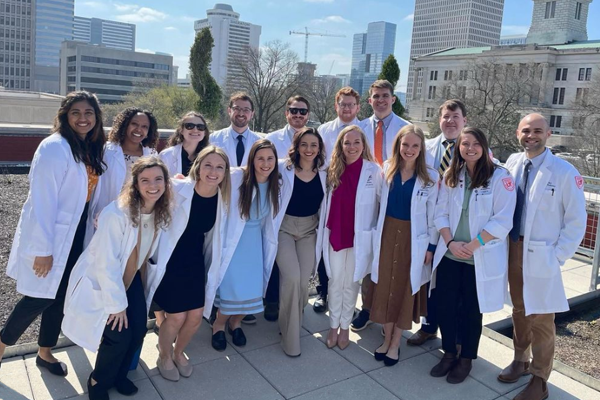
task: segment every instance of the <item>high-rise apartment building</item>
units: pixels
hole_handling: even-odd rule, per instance
[[[74,0],[34,0],[35,4],[35,57],[33,89],[40,92],[59,93],[59,66],[61,43],[66,40],[72,40],[73,36],[74,4]]]
[[[246,58],[247,47],[258,48],[261,31],[261,26],[245,22],[239,20],[240,14],[233,11],[233,8],[227,4],[216,4],[213,9],[207,10],[207,18],[195,21],[194,28],[197,33],[206,27],[209,27],[214,40],[214,46],[212,50],[212,61],[210,65],[210,73],[220,86],[224,87],[228,79],[235,79],[235,76],[240,74],[239,67],[240,63]]]
[[[133,24],[95,18],[90,18],[75,16],[74,23],[73,40],[93,44],[101,45],[110,48],[135,51],[136,26]]]
[[[499,45],[503,13],[504,0],[416,0],[413,25],[408,82],[407,87],[407,106],[410,114],[410,102],[421,98],[421,86],[422,74],[414,75],[413,58],[452,47],[461,48]]]
[[[10,89],[29,90],[33,85],[33,76],[32,69],[34,61],[34,32],[35,14],[33,8],[32,0],[0,0],[0,86]]]
[[[396,24],[380,21],[368,24],[367,33],[354,34],[351,72],[350,85],[361,94],[367,92],[370,86],[377,78],[381,71],[383,63],[388,56],[394,52],[396,31]]]

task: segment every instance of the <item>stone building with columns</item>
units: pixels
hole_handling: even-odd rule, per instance
[[[585,99],[594,81],[598,82],[600,71],[600,40],[588,40],[586,28],[589,4],[594,0],[534,0],[533,16],[526,44],[505,46],[493,46],[466,48],[451,48],[417,57],[413,63],[423,76],[422,80],[413,82],[417,87],[412,88],[409,114],[412,119],[418,121],[429,121],[437,119],[437,107],[449,96],[468,97],[476,83],[474,66],[496,66],[513,71],[516,80],[521,73],[529,76],[528,95],[519,99],[524,113],[535,111],[544,114],[550,122],[554,134],[564,136],[576,134],[581,124],[578,118],[574,103]],[[562,144],[558,136],[556,143]]]

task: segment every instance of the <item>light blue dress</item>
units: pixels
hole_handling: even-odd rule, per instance
[[[268,198],[268,182],[259,183],[259,195],[254,197],[250,211],[250,218],[246,223],[238,244],[234,252],[232,259],[217,293],[215,304],[221,314],[226,315],[243,315],[259,313],[263,311],[263,248],[262,227],[263,219],[268,217],[270,213],[270,202]]]

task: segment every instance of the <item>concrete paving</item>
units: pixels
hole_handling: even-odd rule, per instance
[[[259,316],[256,326],[243,326],[249,343],[243,348],[234,347],[228,334],[228,348],[223,352],[217,352],[210,346],[211,330],[205,322],[190,344],[186,353],[194,366],[194,374],[177,382],[163,380],[156,367],[157,351],[157,335],[147,334],[138,368],[129,375],[141,391],[133,398],[148,400],[174,400],[199,399],[230,400],[295,399],[302,400],[331,399],[474,400],[512,399],[528,381],[527,376],[512,384],[503,384],[495,378],[512,359],[512,349],[485,336],[481,338],[479,357],[474,363],[472,372],[464,383],[457,385],[448,384],[444,378],[431,378],[428,372],[438,361],[442,354],[440,350],[441,341],[437,339],[418,347],[407,346],[406,340],[419,326],[404,333],[401,348],[400,362],[394,367],[387,367],[374,359],[373,352],[382,342],[381,327],[374,323],[361,332],[351,332],[351,345],[344,350],[326,348],[325,341],[329,324],[327,315],[314,313],[309,305],[305,310],[301,342],[302,356],[294,358],[287,357],[281,349],[278,325]],[[56,357],[67,364],[69,375],[65,378],[56,377],[35,366],[35,355],[5,359],[0,370],[0,400],[39,400],[86,399],[86,382],[95,362],[95,354],[72,346],[56,351]],[[600,400],[600,393],[554,370],[549,381],[550,400]],[[591,267],[585,259],[572,259],[563,268],[563,277],[568,294],[575,296],[588,292]],[[504,310],[484,316],[485,324],[511,316],[508,305]],[[110,396],[112,400],[122,400],[126,398],[112,389]]]

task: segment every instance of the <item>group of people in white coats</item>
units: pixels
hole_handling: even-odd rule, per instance
[[[156,311],[159,338],[157,367],[163,378],[174,381],[193,375],[193,366],[184,351],[204,318],[212,320],[212,346],[219,351],[227,348],[226,331],[235,346],[244,346],[247,340],[241,325],[245,318],[261,312],[276,264],[279,290],[277,312],[283,352],[293,358],[301,355],[300,336],[310,277],[316,274],[327,288],[314,307],[329,308],[330,329],[325,341],[328,348],[349,346],[349,329],[361,330],[372,321],[383,325],[384,342],[373,351],[375,358],[390,367],[399,361],[402,332],[424,317],[428,318],[408,344],[430,340],[433,316],[441,330],[444,355],[430,374],[456,384],[466,380],[478,351],[483,313],[502,309],[508,282],[513,305],[515,359],[497,379],[510,383],[531,372],[534,376],[517,400],[546,398],[554,344],[554,313],[568,309],[559,267],[573,255],[582,238],[586,222],[583,180],[573,166],[553,156],[544,146],[551,132],[543,115],[527,115],[520,123],[516,136],[526,152],[513,155],[503,167],[493,161],[485,134],[475,127],[466,127],[466,110],[461,100],[449,100],[440,106],[440,137],[426,141],[422,130],[393,114],[393,86],[382,79],[372,84],[368,97],[374,116],[357,124],[360,96],[350,88],[342,88],[336,95],[335,109],[339,117],[317,129],[306,127],[311,108],[307,99],[297,95],[286,101],[286,128],[262,138],[247,127],[255,112],[251,97],[243,93],[233,94],[227,107],[232,126],[211,134],[203,115],[191,111],[183,116],[164,150],[156,157],[157,123],[151,112],[128,108],[118,115],[105,143],[101,112],[95,95],[74,91],[63,100],[52,132],[37,149],[30,172],[30,192],[19,222],[7,270],[23,296],[0,332],[0,355],[42,313],[37,365],[57,375],[67,375],[66,366],[50,353],[61,331],[75,343],[99,354],[87,384],[90,400],[106,400],[111,387],[128,396],[138,391],[126,375],[145,335],[148,310]],[[363,308],[353,321],[359,290],[363,297]]]

